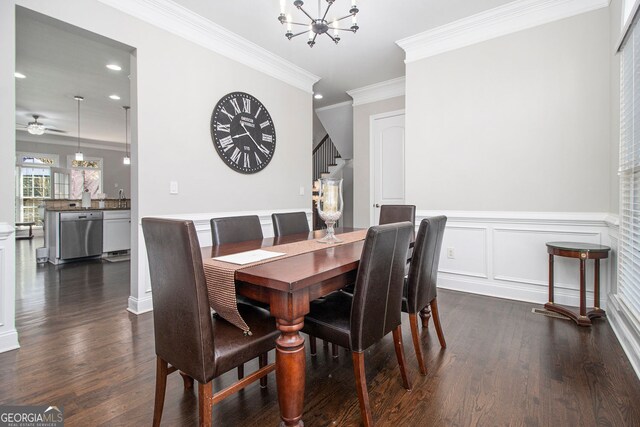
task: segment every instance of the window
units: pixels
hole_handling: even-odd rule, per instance
[[[41,218],[39,208],[43,200],[51,198],[51,167],[58,165],[58,156],[47,154],[25,153],[17,153],[17,176],[18,176],[16,192],[17,203],[16,204],[17,210],[16,215],[20,222],[34,222],[38,225],[42,225],[43,218]]]
[[[99,198],[99,195],[102,191],[102,159],[98,158],[86,158],[82,161],[75,160],[73,156],[69,156],[68,165],[70,165],[71,173],[70,199],[81,199],[84,191],[90,192],[92,198]]]
[[[640,29],[635,18],[621,50],[621,131],[619,169],[620,181],[620,218],[618,264],[618,292],[620,300],[626,304],[640,318]]]

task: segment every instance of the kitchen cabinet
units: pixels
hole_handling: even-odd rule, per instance
[[[103,248],[102,252],[105,253],[130,250],[131,238],[131,219],[130,210],[105,210],[103,216]]]

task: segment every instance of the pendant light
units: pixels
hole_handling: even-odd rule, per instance
[[[129,148],[128,138],[129,130],[129,111],[130,107],[128,106],[122,106],[125,111],[125,155],[123,159],[123,164],[126,165],[130,165],[131,159],[130,161]]]
[[[74,98],[77,102],[77,124],[78,128],[77,133],[77,151],[75,154],[75,160],[78,161],[83,161],[84,159],[83,153],[81,152],[80,147],[80,102],[84,100],[85,99],[81,96],[74,96]]]

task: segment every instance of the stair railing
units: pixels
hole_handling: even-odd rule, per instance
[[[328,133],[312,151],[313,167],[313,181],[320,179],[322,174],[329,172],[329,166],[336,166],[336,159],[341,157],[340,154],[331,140]]]

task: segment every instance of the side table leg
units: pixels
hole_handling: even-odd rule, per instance
[[[554,256],[553,254],[549,254],[549,303],[553,304],[554,300]]]
[[[594,307],[596,310],[600,309],[600,288],[599,290],[600,284],[600,261],[599,259],[595,259],[594,280]]]
[[[277,327],[281,333],[276,342],[276,376],[279,404],[282,421],[281,425],[300,427],[304,426],[302,419],[305,383],[305,354],[304,339],[299,333],[303,326],[304,317],[288,322],[282,319],[277,319]]]

